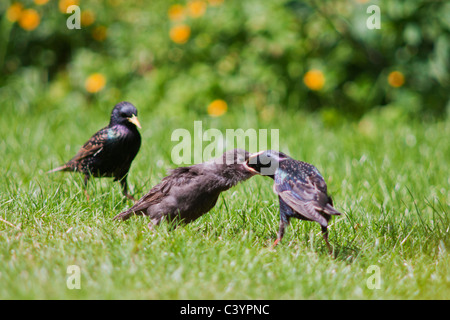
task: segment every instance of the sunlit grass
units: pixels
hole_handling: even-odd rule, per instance
[[[381,114],[363,120],[372,125],[372,132],[352,123],[327,128],[317,116],[301,114],[278,114],[267,124],[251,114],[235,117],[230,113],[218,119],[204,119],[204,128],[276,128],[280,130],[280,148],[294,157],[315,164],[324,176],[336,206],[344,215],[331,221],[330,239],[335,251],[333,256],[328,255],[317,224],[293,220],[281,244],[273,250],[269,249],[278,229],[278,204],[269,179],[256,177],[224,193],[212,211],[192,224],[172,230],[166,223],[150,233],[144,216],[121,222],[111,220],[113,216],[132,204],[121,196],[120,185],[109,179],[91,179],[89,186],[90,201],[84,197],[82,176],[68,173],[45,174],[47,170],[69,159],[93,132],[108,123],[108,114],[92,109],[67,116],[68,110],[26,114],[9,111],[0,118],[0,152],[3,156],[0,170],[0,244],[0,298],[53,299],[101,298],[112,299],[142,298],[147,299],[377,299],[450,299],[449,177],[449,122],[425,123],[386,120]],[[142,126],[143,145],[130,171],[129,183],[137,196],[143,195],[174,166],[170,160],[172,130],[182,127],[192,131],[194,117],[162,119],[141,109],[139,115]],[[81,290],[69,290],[66,285],[68,265],[78,265],[81,269]],[[381,289],[369,289],[366,284],[370,274],[366,270],[373,265],[380,267]]]

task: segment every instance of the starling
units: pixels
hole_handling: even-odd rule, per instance
[[[332,215],[341,215],[334,207],[331,197],[327,195],[327,186],[322,176],[316,167],[305,162],[295,160],[280,152],[269,150],[253,154],[245,164],[257,173],[268,176],[274,180],[273,190],[279,196],[280,212],[280,225],[276,240],[273,245],[274,246],[283,239],[284,232],[289,223],[290,218],[295,218],[303,220],[318,222],[321,226],[323,237],[330,252],[331,252],[331,247],[328,241],[328,233],[327,229],[328,223]]]
[[[47,172],[50,173],[60,171],[75,171],[84,174],[85,187],[90,176],[99,177],[114,177],[114,181],[120,181],[124,196],[130,199],[135,200],[132,196],[128,194],[127,175],[132,162],[139,150],[141,143],[141,137],[136,127],[142,128],[137,118],[137,110],[134,105],[128,102],[121,102],[116,105],[112,111],[109,125],[96,133],[85,143],[74,157],[65,164]]]
[[[151,222],[147,225],[151,229],[165,218],[169,221],[180,222],[187,224],[195,220],[211,210],[215,205],[221,192],[226,191],[240,182],[248,179],[257,173],[243,165],[250,155],[247,151],[240,149],[235,149],[225,152],[222,156],[203,163],[185,167],[181,167],[171,170],[170,175],[163,178],[161,182],[155,186],[133,206],[129,209],[115,216],[113,219],[126,220],[133,215],[141,215],[150,216]]]

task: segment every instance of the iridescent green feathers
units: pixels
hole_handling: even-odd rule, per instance
[[[115,181],[120,181],[122,185],[124,195],[128,196],[126,178],[132,162],[137,154],[141,144],[141,137],[137,129],[140,125],[137,119],[137,110],[130,102],[121,102],[115,106],[112,112],[109,125],[95,133],[80,149],[76,155],[64,165],[49,171],[49,173],[59,171],[72,171],[79,172],[85,175],[86,183],[90,176],[97,177],[113,177]]]

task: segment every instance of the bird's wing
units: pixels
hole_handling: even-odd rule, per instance
[[[181,167],[171,170],[171,174],[162,179],[160,183],[156,185],[145,195],[132,207],[127,211],[137,212],[143,210],[147,208],[151,205],[158,203],[169,193],[172,188],[183,185],[187,185],[192,182],[192,178],[199,174],[199,173],[191,168],[193,167]]]
[[[293,209],[299,214],[308,220],[316,221],[317,222],[326,227],[327,223],[325,218],[317,211],[319,207],[316,207],[312,201],[302,201],[297,198],[296,195],[289,191],[286,191],[279,193],[280,198]]]
[[[187,189],[194,189],[198,187],[198,181],[197,176],[201,175],[200,169],[199,171],[195,165],[188,167],[181,167],[171,170],[169,175],[162,179],[160,183],[156,185],[130,208],[114,217],[115,220],[126,220],[134,213],[139,214],[146,210],[152,205],[156,205],[165,199],[171,192],[175,193],[180,190],[172,190],[182,186]]]
[[[280,165],[275,175],[274,190],[280,197],[285,202],[298,213],[307,219],[315,221],[326,226],[327,220],[319,213],[335,214],[339,214],[330,204],[331,200],[326,193],[326,184],[322,177],[316,168],[308,164],[294,160],[280,162]]]
[[[103,128],[97,132],[82,146],[78,152],[69,162],[77,162],[88,157],[93,156],[97,153],[101,152],[110,139],[110,136],[108,128]]]

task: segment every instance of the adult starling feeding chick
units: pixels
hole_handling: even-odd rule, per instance
[[[289,223],[290,218],[298,218],[298,219],[318,222],[321,226],[323,237],[330,252],[331,252],[331,247],[328,241],[328,234],[327,225],[332,215],[341,215],[334,207],[331,197],[327,195],[327,186],[322,176],[316,167],[310,164],[300,161],[291,158],[283,153],[269,150],[253,154],[246,163],[249,168],[257,173],[268,176],[274,180],[273,190],[279,196],[280,210],[280,224],[277,238],[273,245],[274,247],[283,237],[285,229]]]
[[[121,102],[116,105],[112,111],[109,125],[96,133],[85,143],[74,157],[64,165],[47,172],[50,173],[60,171],[74,171],[79,172],[85,175],[84,182],[86,187],[89,176],[100,177],[114,177],[114,181],[120,181],[123,194],[130,199],[135,200],[132,196],[128,194],[127,177],[131,164],[138,152],[141,144],[141,137],[136,127],[142,128],[137,118],[137,110],[134,105],[128,102]]]
[[[187,167],[181,167],[171,170],[171,174],[163,179],[160,183],[155,186],[133,206],[129,209],[115,216],[113,219],[126,220],[133,215],[145,215],[150,217],[151,221],[148,226],[151,230],[154,225],[158,225],[164,218],[170,221],[189,223],[195,220],[211,210],[215,205],[221,192],[226,191],[240,182],[248,179],[257,173],[244,165],[250,154],[246,151],[241,149],[235,149],[225,152],[222,156],[203,163]]]

